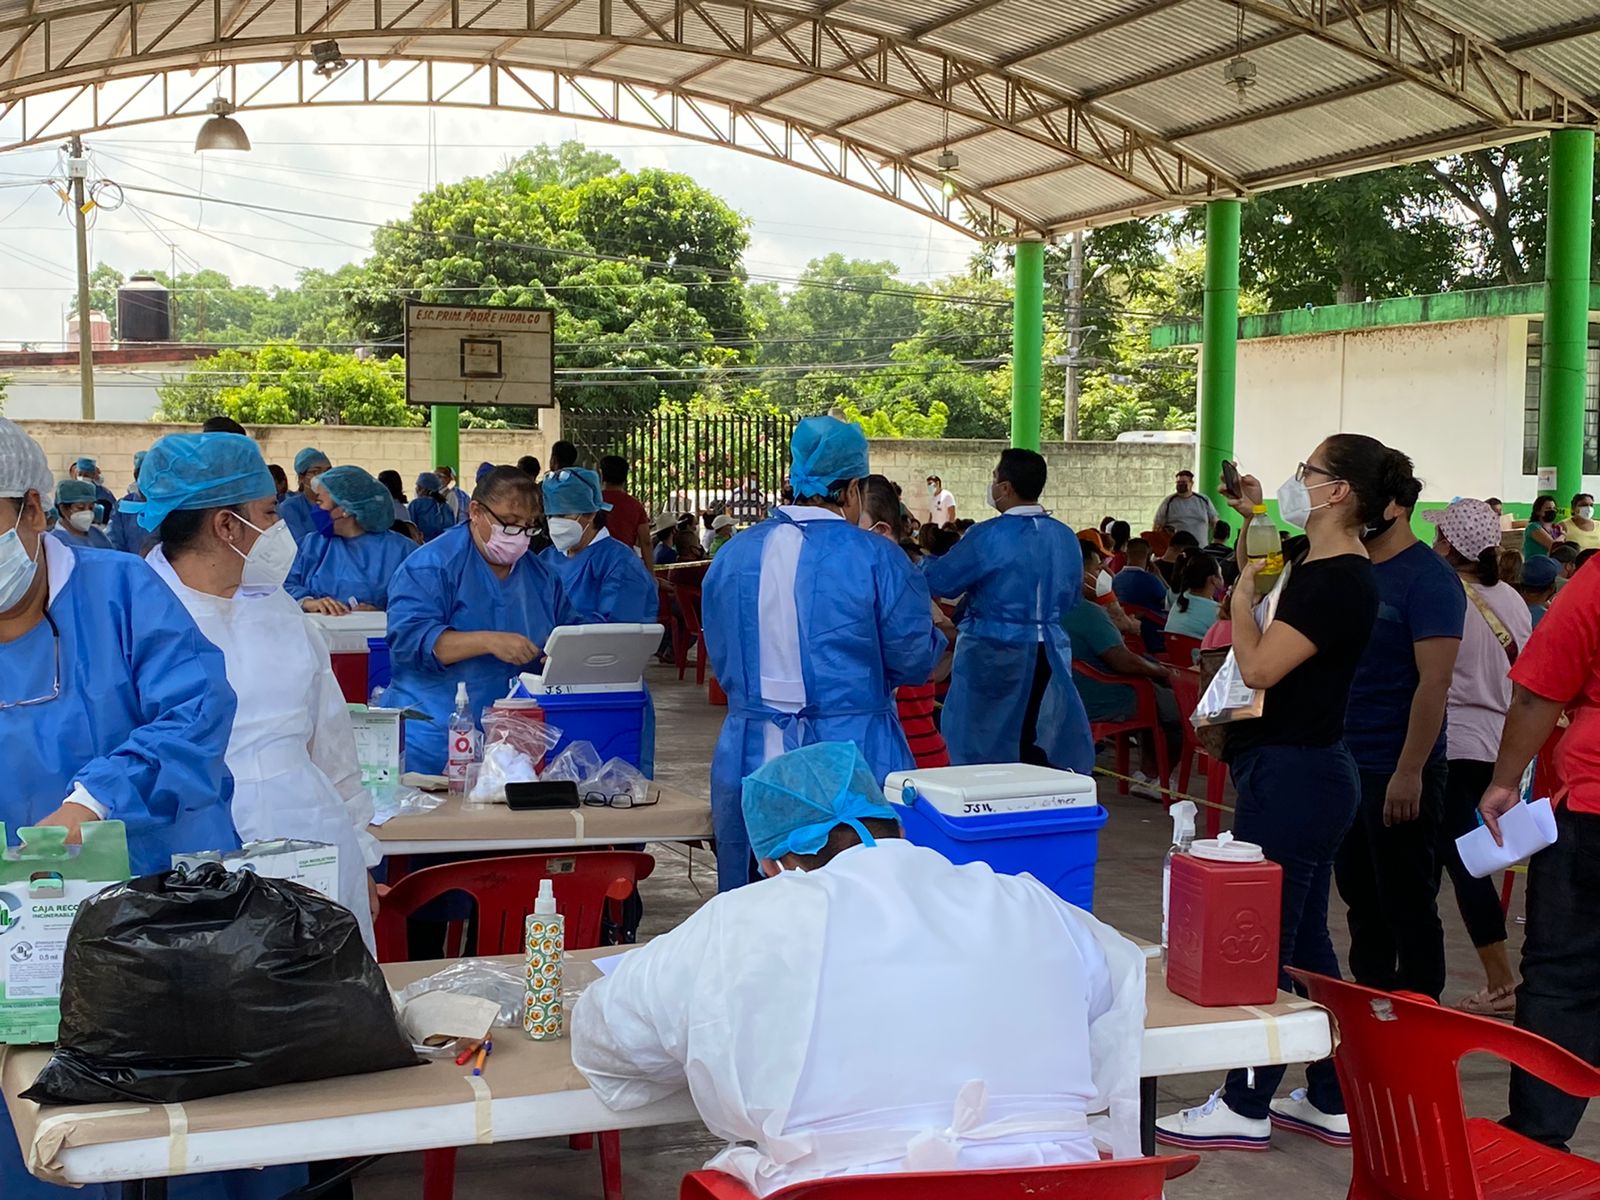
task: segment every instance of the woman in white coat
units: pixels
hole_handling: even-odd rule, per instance
[[[204,636],[222,651],[239,707],[225,759],[235,781],[232,816],[242,842],[292,837],[329,844],[338,849],[340,881],[336,899],[355,914],[369,950],[374,948],[372,920],[377,894],[367,870],[382,858],[367,826],[373,810],[362,784],[349,713],[334,677],[325,640],[281,586],[295,555],[294,537],[275,512],[275,485],[254,442],[237,434],[172,434],[150,450],[140,477],[144,496],[141,524],[160,533],[160,544],[146,559],[191,615]]]

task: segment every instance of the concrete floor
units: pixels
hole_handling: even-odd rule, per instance
[[[1127,933],[1151,939],[1160,936],[1160,867],[1170,836],[1170,824],[1156,803],[1117,795],[1114,785],[1102,780],[1101,795],[1112,816],[1101,837],[1095,908],[1097,915]],[[1216,1153],[1206,1156],[1199,1168],[1169,1189],[1169,1195],[1187,1200],[1239,1200],[1251,1197],[1338,1200],[1348,1189],[1349,1154],[1306,1138],[1279,1133],[1269,1154]],[[464,1200],[599,1200],[600,1184],[597,1156],[571,1152],[563,1140],[464,1148],[459,1157],[456,1194]],[[710,757],[725,709],[707,706],[704,690],[677,680],[676,671],[655,667],[650,678],[658,715],[657,777],[692,793],[707,796]],[[623,1133],[625,1183],[629,1200],[672,1200],[684,1173],[702,1166],[721,1146],[696,1124]],[[658,868],[642,888],[646,909],[642,938],[673,927],[715,892],[714,867],[707,852],[653,844]],[[374,1166],[357,1181],[357,1200],[417,1200],[421,1195],[420,1157],[394,1156]],[[1463,1077],[1468,1113],[1496,1118],[1504,1114],[1507,1071],[1498,1063],[1478,1055],[1464,1064]],[[1446,1002],[1481,987],[1481,970],[1447,891],[1444,912],[1451,972]],[[1221,1078],[1208,1075],[1171,1077],[1161,1081],[1162,1112],[1203,1101]],[[1575,1151],[1600,1158],[1600,1109],[1593,1109],[1575,1139]],[[1347,944],[1338,896],[1333,897],[1334,935],[1342,956]],[[1293,1067],[1284,1087],[1300,1086]],[[1512,924],[1513,956],[1521,927]]]

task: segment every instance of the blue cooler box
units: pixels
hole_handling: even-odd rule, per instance
[[[1092,911],[1095,868],[1098,854],[1098,833],[1108,819],[1107,810],[1098,803],[1094,778],[1025,764],[999,764],[906,771],[890,775],[884,789],[895,806],[909,841],[938,851],[954,863],[984,862],[998,873],[1032,875],[1068,903]]]
[[[512,691],[513,698],[534,699],[545,712],[547,722],[561,732],[561,739],[546,759],[552,759],[574,741],[589,741],[603,762],[618,756],[652,777],[654,760],[654,713],[643,680],[644,667],[661,643],[662,625],[619,624],[563,626],[553,630],[545,646],[546,660],[541,674],[523,674]]]

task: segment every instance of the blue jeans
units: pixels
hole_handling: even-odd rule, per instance
[[[1261,845],[1267,858],[1283,867],[1280,948],[1280,964],[1339,978],[1339,963],[1328,930],[1328,906],[1334,858],[1357,813],[1361,782],[1353,759],[1342,743],[1327,747],[1272,745],[1255,747],[1238,754],[1230,765],[1238,799],[1233,829],[1236,838]],[[1270,1103],[1287,1070],[1284,1065],[1257,1066],[1252,1074],[1242,1069],[1229,1072],[1222,1097],[1233,1111],[1249,1119],[1267,1118]],[[1337,1114],[1346,1111],[1331,1058],[1307,1067],[1308,1100],[1323,1112]],[[1285,973],[1279,986],[1289,991],[1291,982]]]

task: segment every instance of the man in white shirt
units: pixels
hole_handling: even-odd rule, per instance
[[[931,474],[926,480],[930,502],[930,523],[937,527],[953,525],[956,520],[956,502],[952,493],[944,488],[941,477]]]
[[[997,875],[982,863],[956,867],[934,851],[908,844],[861,754],[852,744],[823,742],[792,751],[756,770],[744,783],[743,814],[766,880],[716,897],[678,928],[632,953],[580,998],[573,1015],[573,1061],[608,1107],[626,1111],[689,1088],[706,1126],[730,1145],[710,1163],[763,1196],[801,1181],[844,1175],[988,1169],[1095,1161],[1100,1144],[1114,1157],[1138,1156],[1138,1065],[1144,1012],[1144,961],[1136,947],[1028,876]]]
[[[1205,546],[1210,543],[1217,518],[1215,507],[1207,496],[1195,491],[1193,472],[1186,469],[1177,472],[1175,478],[1175,491],[1161,502],[1153,516],[1153,529],[1160,530],[1168,527],[1189,532],[1195,537],[1197,546]]]

